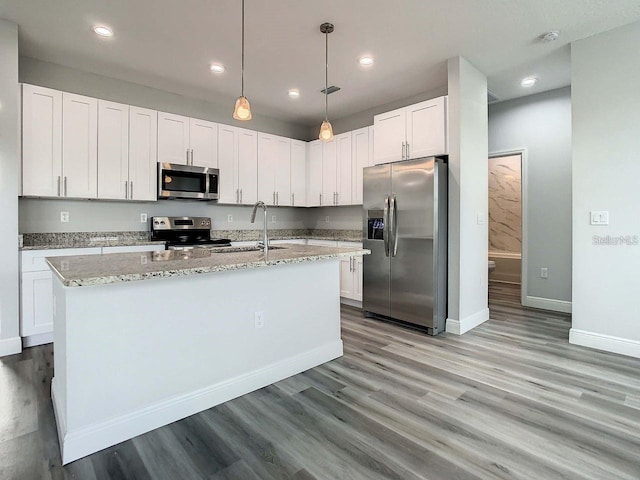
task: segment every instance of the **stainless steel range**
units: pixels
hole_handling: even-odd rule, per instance
[[[231,241],[228,239],[211,239],[211,229],[212,223],[210,217],[152,217],[150,221],[151,223],[151,240],[165,241],[165,248],[168,250],[189,250],[227,246],[231,246]]]

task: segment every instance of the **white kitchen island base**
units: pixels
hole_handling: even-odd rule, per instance
[[[55,374],[52,385],[52,394],[64,464],[263,387],[341,356],[343,351],[340,335],[339,258],[220,272],[81,287],[67,287],[54,275],[55,318],[54,322]],[[256,312],[262,312],[263,326],[256,319]]]

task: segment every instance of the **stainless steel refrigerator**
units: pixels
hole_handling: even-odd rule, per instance
[[[364,168],[363,216],[364,246],[373,253],[363,258],[363,309],[368,316],[379,316],[402,321],[425,329],[433,336],[445,330],[447,291],[447,165],[443,159],[430,157]]]

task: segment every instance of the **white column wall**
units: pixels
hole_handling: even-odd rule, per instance
[[[489,319],[487,278],[488,246],[488,135],[487,79],[485,75],[463,58],[458,57],[448,60],[449,130],[449,253],[448,309],[447,332],[462,334]]]
[[[593,237],[621,236],[640,237],[640,56],[637,49],[640,44],[640,21],[636,23],[579,41],[572,44],[573,191],[573,321],[569,342],[640,358],[640,244],[594,245]],[[609,226],[590,226],[590,211],[609,211]]]
[[[2,221],[2,233],[0,237],[0,356],[21,352],[21,341],[19,335],[18,223],[18,188],[20,183],[19,136],[19,110],[18,59],[18,29],[16,24],[0,18],[0,217]]]

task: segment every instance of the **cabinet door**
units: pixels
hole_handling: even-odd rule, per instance
[[[191,158],[192,164],[204,167],[218,168],[218,124],[202,120],[190,119],[190,126],[189,130],[190,140]]]
[[[97,131],[98,103],[97,99],[63,92],[62,133],[63,183],[63,192],[65,197],[90,199],[97,198]]]
[[[291,206],[291,140],[287,138],[277,137],[275,145],[275,181],[276,205],[281,206]]]
[[[363,169],[369,166],[369,152],[370,148],[369,141],[369,127],[365,127],[352,132],[352,203],[361,205],[363,201]]]
[[[21,273],[21,336],[25,337],[33,335],[48,333],[53,331],[53,303],[52,280],[52,271],[27,272]]]
[[[369,140],[369,161],[367,166],[373,166],[375,165],[374,156],[374,145],[375,147],[374,136],[375,130],[374,126],[369,126],[368,128]]]
[[[350,205],[352,202],[352,132],[342,134],[337,137],[337,165],[336,188],[336,205]]]
[[[135,200],[157,201],[157,174],[157,111],[136,107],[130,107],[129,132],[129,198]]]
[[[407,114],[407,129],[408,157],[412,159],[436,155],[442,155],[447,153],[446,110],[446,97],[440,97],[435,99],[419,103],[406,108]]]
[[[306,206],[306,146],[305,142],[294,140],[292,140],[291,145],[291,206]]]
[[[307,192],[307,206],[320,206],[328,204],[323,200],[323,144],[320,140],[316,140],[309,143],[309,154],[308,163],[309,167],[308,171]],[[332,200],[331,195],[328,201]]]
[[[129,198],[129,106],[111,102],[99,100],[98,105],[98,199],[116,199],[123,200]]]
[[[352,263],[350,258],[342,258],[340,261],[340,296],[342,297],[351,299],[353,296],[353,280],[354,278],[352,270]]]
[[[44,196],[55,197],[61,195],[62,169],[62,92],[30,85],[22,85],[22,194],[26,196]]]
[[[334,139],[328,142],[322,142],[323,149],[322,164],[322,181],[323,205],[336,205],[336,199],[335,195],[337,191],[337,140],[334,136]]]
[[[353,287],[353,300],[362,301],[363,270],[363,257],[359,256],[354,258]]]
[[[238,140],[238,183],[240,191],[240,203],[253,205],[257,200],[257,132],[243,129],[240,129]]]
[[[239,129],[235,127],[224,125],[219,125],[218,134],[218,141],[219,183],[219,203],[235,204],[239,202],[238,171],[238,137]]]
[[[275,205],[276,201],[275,194],[276,156],[277,146],[277,137],[269,134],[258,134],[258,199],[268,205]]]
[[[401,161],[403,158],[403,143],[406,139],[405,109],[400,109],[374,116],[375,137],[374,138],[374,162],[376,165],[390,162]]]
[[[157,149],[159,162],[165,163],[186,164],[190,162],[189,153],[189,130],[190,118],[161,112],[158,115],[158,145]]]

